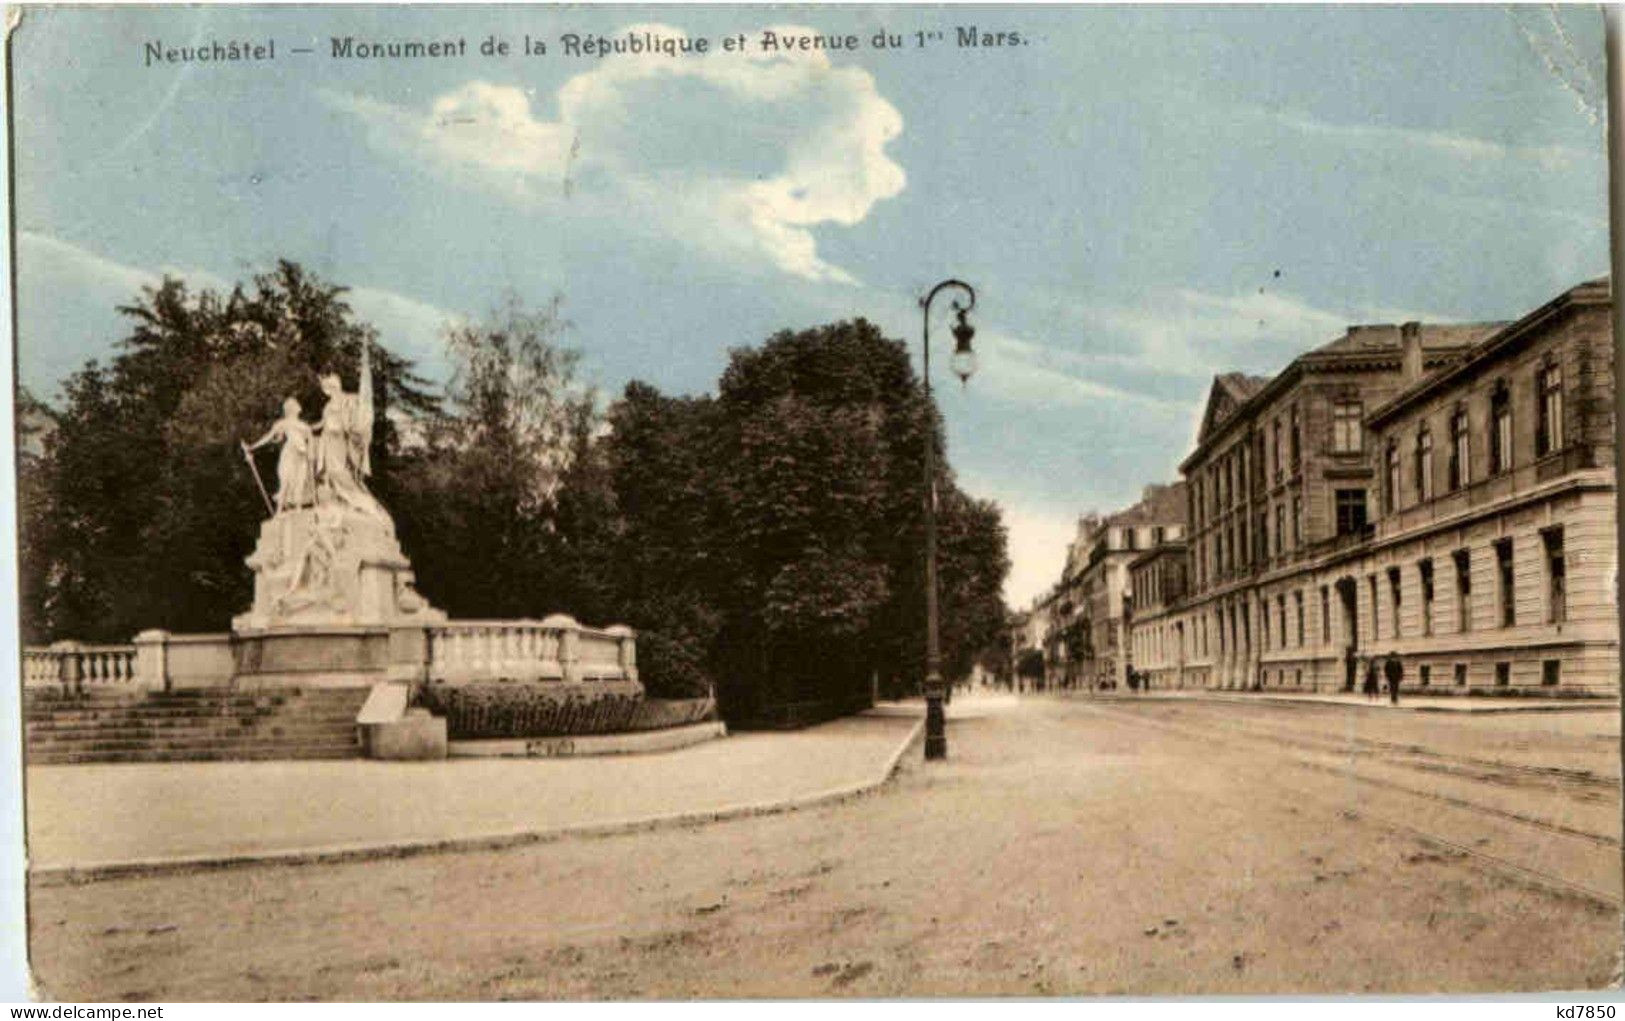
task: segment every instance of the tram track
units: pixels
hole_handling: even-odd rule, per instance
[[[1129,706],[1084,705],[1085,710],[1144,727],[1212,743],[1245,753],[1268,748],[1277,760],[1308,772],[1353,782],[1403,798],[1414,798],[1538,834],[1548,857],[1565,857],[1550,854],[1551,841],[1572,842],[1593,873],[1619,875],[1620,836],[1592,831],[1449,794],[1424,790],[1358,770],[1359,760],[1349,761],[1350,741],[1330,748],[1331,741],[1306,741],[1267,727],[1261,729],[1214,717],[1199,723],[1153,718]],[[1500,872],[1616,910],[1625,905],[1621,893],[1532,864],[1492,853],[1444,834],[1363,809],[1353,815],[1372,824],[1450,850]],[[1347,813],[1347,808],[1318,791],[1293,784],[1294,793]],[[1342,761],[1320,761],[1310,756],[1332,756]],[[1271,773],[1272,782],[1280,786],[1279,774]],[[1373,746],[1398,743],[1374,741]]]
[[[1252,726],[1216,713],[1205,718],[1219,721],[1230,730],[1245,731],[1296,746],[1309,747],[1316,745],[1342,752],[1344,745],[1390,756],[1401,756],[1414,762],[1390,758],[1386,761],[1420,770],[1444,772],[1470,779],[1498,782],[1530,780],[1538,782],[1538,789],[1567,794],[1579,791],[1613,793],[1619,791],[1619,777],[1597,774],[1588,770],[1532,765],[1457,753],[1441,753],[1412,742],[1389,741],[1321,730],[1309,731],[1290,731],[1268,726]],[[1183,708],[1171,712],[1183,713]]]

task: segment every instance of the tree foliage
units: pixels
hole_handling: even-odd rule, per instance
[[[224,294],[206,289],[194,293],[180,280],[168,278],[119,310],[132,324],[111,364],[89,363],[64,382],[65,401],[36,472],[34,498],[49,509],[44,521],[24,525],[25,574],[37,580],[24,614],[39,633],[91,640],[125,640],[143,628],[220,631],[223,613],[249,604],[251,580],[242,560],[251,551],[264,507],[238,451],[238,440],[277,417],[283,397],[294,396],[312,410],[319,405],[319,375],[336,371],[353,387],[362,344],[377,342],[373,329],[355,321],[339,287],[327,284],[290,262]],[[387,476],[398,442],[388,409],[410,414],[431,411],[435,403],[407,361],[375,346],[372,362],[379,414],[372,457],[375,470]]]
[[[581,381],[558,300],[532,311],[513,298],[482,321],[448,327],[451,379],[433,390],[350,313],[343,291],[286,262],[225,295],[170,279],[122,309],[132,327],[111,365],[90,364],[67,380],[62,410],[36,409],[27,421],[57,425],[21,467],[24,626],[31,642],[56,637],[122,641],[145,627],[217,632],[230,612],[250,603],[249,554],[264,510],[237,445],[270,422],[288,394],[316,412],[319,374],[339,370],[351,389],[362,343],[371,344],[378,409],[371,485],[393,515],[424,595],[455,618],[536,617],[561,610],[591,624],[628,623],[638,630],[641,674],[652,695],[679,697],[715,692],[732,720],[760,718],[788,702],[852,703],[878,683],[891,694],[915,691],[924,673],[924,450],[936,450],[943,674],[955,679],[1002,639],[1006,536],[996,507],[960,492],[946,463],[941,422],[912,369],[905,346],[862,319],[776,335],[759,346],[734,349],[714,395],[675,398],[636,381],[605,411]]]

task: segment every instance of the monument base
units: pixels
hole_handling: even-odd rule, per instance
[[[255,576],[253,607],[233,620],[232,630],[238,634],[296,631],[315,633],[354,627],[382,627],[444,623],[447,615],[429,605],[414,588],[414,574],[388,520],[336,505],[286,510],[263,522],[255,551],[245,560]]]

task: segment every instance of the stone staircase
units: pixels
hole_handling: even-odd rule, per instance
[[[356,758],[361,754],[354,718],[369,693],[365,688],[289,689],[243,692],[220,688],[167,692],[122,692],[98,689],[74,697],[43,690],[24,691],[26,765],[129,762],[220,761]]]

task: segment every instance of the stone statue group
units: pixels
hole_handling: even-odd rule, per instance
[[[245,456],[269,443],[281,444],[273,509],[275,515],[310,507],[348,511],[378,520],[392,531],[392,523],[386,510],[367,489],[364,480],[371,474],[369,450],[372,438],[373,412],[370,361],[364,349],[358,393],[345,392],[336,373],[323,376],[319,381],[326,400],[319,420],[313,425],[302,420],[300,401],[290,396],[283,402],[283,414],[257,441],[241,443]]]

